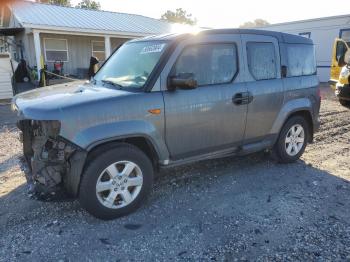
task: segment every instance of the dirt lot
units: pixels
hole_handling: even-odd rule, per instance
[[[346,261],[350,261],[350,110],[339,105],[324,88],[321,112],[322,129],[315,137],[315,143],[309,146],[301,160],[294,164],[282,165],[275,163],[267,154],[261,153],[249,156],[212,160],[162,172],[156,180],[154,192],[144,207],[130,216],[107,222],[95,219],[82,210],[76,201],[41,202],[30,199],[26,193],[24,176],[20,166],[21,147],[17,139],[17,130],[11,123],[16,119],[7,116],[0,128],[0,261],[27,260],[44,261],[115,261],[144,260],[148,261],[163,260],[255,260]]]

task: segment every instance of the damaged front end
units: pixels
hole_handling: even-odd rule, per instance
[[[53,194],[65,187],[68,191],[76,191],[77,185],[74,185],[74,189],[72,190],[72,180],[71,176],[79,177],[78,181],[73,181],[78,184],[80,179],[80,172],[82,168],[84,158],[78,158],[81,160],[74,163],[73,156],[81,155],[82,151],[79,147],[67,141],[59,136],[61,126],[59,121],[52,121],[47,120],[43,121],[33,120],[20,120],[17,125],[21,131],[21,139],[23,143],[23,153],[29,168],[26,173],[27,182],[30,186],[32,192],[43,194]],[[72,174],[73,170],[79,173],[77,174]],[[68,192],[73,194],[76,192]]]

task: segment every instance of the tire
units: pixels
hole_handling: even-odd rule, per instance
[[[141,150],[134,146],[129,144],[121,143],[106,151],[101,151],[101,154],[94,154],[95,156],[85,169],[80,185],[79,197],[79,201],[83,208],[97,218],[108,220],[113,219],[130,214],[140,207],[150,193],[153,183],[153,167],[150,160]]]
[[[294,116],[287,120],[287,121],[282,128],[280,132],[279,137],[275,145],[274,150],[276,153],[277,160],[281,163],[290,163],[294,162],[300,158],[304,151],[309,140],[310,133],[308,126],[308,124],[303,116]],[[287,142],[287,135],[290,138]],[[301,132],[299,128],[303,128]],[[300,135],[296,134],[300,131]],[[303,142],[301,142],[303,136]],[[294,129],[294,134],[292,133]]]
[[[339,99],[339,103],[343,106],[348,107],[350,106],[350,101],[342,99]]]

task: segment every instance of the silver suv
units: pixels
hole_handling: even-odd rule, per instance
[[[61,189],[78,198],[82,206],[94,216],[104,219],[111,219],[130,213],[140,206],[152,189],[153,175],[156,170],[201,160],[233,155],[241,155],[268,149],[273,150],[281,163],[295,162],[303,153],[307,143],[313,141],[313,135],[319,126],[320,97],[313,44],[310,39],[282,33],[254,30],[219,29],[203,31],[197,34],[173,34],[143,38],[127,42],[112,55],[89,83],[75,83],[52,86],[24,93],[15,97],[12,105],[20,117],[18,125],[22,131],[24,155],[30,167],[27,176],[28,183],[33,186],[36,192],[49,194]]]

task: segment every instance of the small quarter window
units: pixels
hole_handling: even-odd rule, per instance
[[[344,55],[347,50],[347,48],[344,42],[340,41],[337,42],[336,51],[336,61],[339,62],[339,61],[343,55]]]
[[[184,73],[192,73],[199,86],[228,83],[232,81],[238,72],[238,66],[237,49],[235,44],[200,44],[186,47],[178,59],[174,69],[174,74],[177,75]]]
[[[263,80],[274,79],[277,77],[276,62],[276,58],[275,47],[273,43],[265,42],[247,42],[247,50],[248,64],[249,70],[251,74],[255,80]]]
[[[304,37],[307,38],[311,38],[311,32],[302,32],[304,33],[299,33],[299,35]]]

